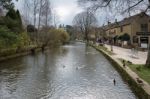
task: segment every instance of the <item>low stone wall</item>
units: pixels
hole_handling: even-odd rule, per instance
[[[122,67],[119,63],[112,58],[112,57],[102,50],[95,47],[96,46],[90,45],[93,47],[97,50],[101,52],[111,63],[116,69],[120,74],[124,81],[128,83],[128,84],[135,94],[139,99],[150,99],[150,95],[142,88],[142,86],[135,81]]]

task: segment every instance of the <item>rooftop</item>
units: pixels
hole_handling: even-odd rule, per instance
[[[146,16],[150,18],[150,16],[145,13],[146,12],[141,12],[141,13],[131,16],[127,18],[122,19],[124,20],[113,22],[115,23],[108,22],[108,25],[103,26],[102,28],[106,30],[111,29],[109,28],[114,28],[126,25],[130,24],[137,18],[141,17]]]

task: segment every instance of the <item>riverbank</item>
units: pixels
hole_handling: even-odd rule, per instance
[[[90,45],[93,47],[97,50],[101,52],[109,61],[110,59],[110,61],[113,65],[119,72],[122,77],[129,85],[134,92],[139,98],[140,99],[150,99],[150,85],[145,81],[140,78],[136,73],[131,70],[128,66],[124,67],[123,66],[122,62],[112,54],[112,55],[107,52],[108,51],[107,48],[105,50],[100,47],[95,45]],[[142,81],[142,85],[137,81],[137,77],[138,78]]]
[[[20,50],[18,51],[17,51],[13,49],[8,49],[10,50],[2,51],[4,52],[0,54],[0,62],[3,61],[4,61],[18,57],[28,55],[33,53],[34,54],[35,53],[43,50],[42,47],[32,46],[33,47],[28,47]],[[48,48],[47,46],[44,50]]]

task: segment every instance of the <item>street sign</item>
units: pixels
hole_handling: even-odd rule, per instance
[[[137,32],[136,35],[143,36],[150,36],[150,32]]]

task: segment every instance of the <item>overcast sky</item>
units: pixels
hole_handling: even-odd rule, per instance
[[[82,8],[78,6],[77,1],[78,0],[51,0],[53,8],[58,16],[59,16],[59,22],[62,24],[72,24],[72,21],[75,15],[78,13],[82,12],[83,10]],[[17,9],[21,10],[19,11],[21,12],[23,4],[22,5],[23,0],[19,0],[19,1],[15,3]]]
[[[66,24],[64,25],[70,24],[71,26],[72,22],[72,21],[75,15],[83,11],[82,7],[79,7],[77,3],[77,0],[51,0],[53,8],[58,16],[59,16],[59,24]],[[108,19],[113,21],[117,18],[119,20],[123,18],[120,16],[119,15],[114,17],[115,16],[111,14],[111,13],[103,11],[98,11],[96,15],[98,20],[98,24],[101,25],[105,24],[104,23],[106,24]],[[23,10],[22,11],[23,2],[22,4],[23,0],[20,0],[16,3],[15,4],[17,9],[19,9],[22,14],[21,10],[22,12]]]
[[[78,0],[52,0],[52,4],[57,13],[60,18],[60,22],[66,24],[72,24],[72,21],[75,15],[78,13],[82,12],[84,10],[82,8],[78,6],[77,1]]]

